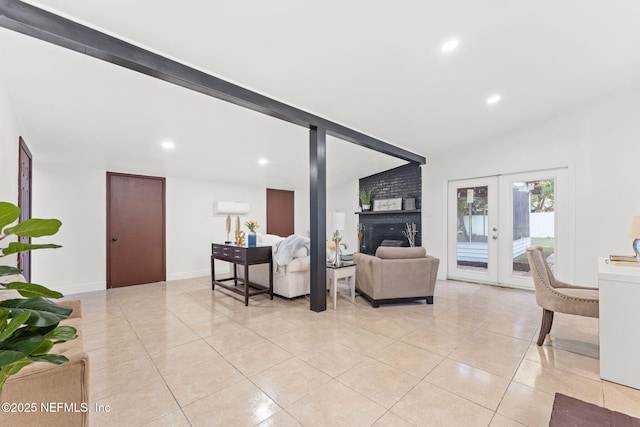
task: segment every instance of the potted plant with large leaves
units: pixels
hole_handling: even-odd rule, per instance
[[[359,197],[360,203],[362,207],[362,211],[365,212],[370,211],[371,205],[371,201],[373,190],[372,188],[360,188],[359,193]]]
[[[14,281],[7,283],[0,283],[0,292],[10,290],[16,291],[25,298],[3,299],[0,303],[0,397],[4,386],[9,377],[17,373],[24,367],[35,362],[46,362],[60,365],[69,361],[64,355],[48,354],[55,344],[77,338],[77,330],[69,326],[60,326],[59,323],[70,315],[73,309],[53,303],[49,298],[62,298],[62,294],[37,284]],[[62,223],[56,219],[29,219],[8,227],[19,219],[20,209],[11,203],[0,202],[0,241],[10,236],[34,238],[56,234]],[[16,242],[10,242],[7,246],[1,248],[0,258],[31,250],[61,247],[54,244],[36,244]],[[20,274],[22,270],[9,266],[0,266],[0,277]]]

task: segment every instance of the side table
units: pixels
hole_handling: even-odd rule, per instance
[[[214,290],[216,285],[236,293],[244,296],[244,300],[245,306],[248,306],[249,297],[264,293],[268,293],[271,300],[273,300],[273,274],[272,251],[271,246],[244,247],[234,245],[213,243],[211,259],[212,290]],[[265,287],[249,280],[249,265],[269,263],[269,286]],[[233,264],[233,277],[227,279],[215,280],[215,259],[226,261]],[[237,265],[244,265],[244,279],[237,277]],[[242,290],[237,288],[238,282],[244,285]],[[233,285],[222,283],[227,281],[233,281]],[[250,288],[258,289],[259,290],[250,292]]]
[[[346,263],[339,267],[328,264],[326,266],[326,273],[327,285],[330,290],[330,295],[333,300],[333,308],[336,309],[337,299],[338,281],[341,279],[345,279],[349,288],[350,294],[351,302],[355,304],[355,285],[356,265],[353,263]]]

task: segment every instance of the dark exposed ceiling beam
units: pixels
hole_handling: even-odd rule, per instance
[[[180,63],[44,10],[17,0],[0,0],[0,26],[136,71],[217,98],[308,128],[312,127],[326,129],[327,134],[382,153],[411,162],[425,164],[427,158],[344,126],[213,76]]]

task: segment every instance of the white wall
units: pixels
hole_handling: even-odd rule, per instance
[[[61,231],[49,241],[63,245],[59,250],[33,251],[33,275],[35,283],[41,283],[67,294],[105,289],[106,283],[106,170],[48,163],[38,161],[38,155],[34,152],[34,216],[59,218],[63,223]],[[266,222],[266,191],[265,187],[232,185],[199,180],[166,177],[166,186],[167,280],[210,275],[210,243],[226,241],[225,221],[227,216],[213,216],[213,202],[217,200],[249,202],[251,212],[241,217],[242,231],[247,231],[243,221],[254,218],[261,224],[263,233]],[[296,193],[296,217],[308,205],[308,196]],[[296,218],[297,233],[306,234],[308,219],[308,208],[306,218]],[[228,263],[216,264],[218,272],[228,271]],[[235,226],[235,216],[232,225],[232,239]]]
[[[32,281],[67,294],[105,289],[106,277],[106,174],[104,170],[86,168],[81,166],[52,164],[40,161],[37,152],[32,152],[34,157],[33,172],[33,216],[43,218],[59,218],[62,222],[62,227],[56,235],[40,239],[42,243],[55,243],[64,246],[56,250],[48,249],[32,252]]]
[[[16,118],[3,83],[0,80],[0,200],[17,204],[18,190],[18,156],[19,136],[22,135],[19,123]]]
[[[294,199],[295,203],[294,210],[295,208],[294,217],[294,229],[295,233],[304,236],[309,237],[310,229],[310,198],[309,189],[308,185],[303,188],[294,190],[295,192]]]
[[[358,196],[359,184],[357,180],[352,181],[327,189],[327,241],[332,238],[333,231],[330,227],[329,220],[330,216],[329,213],[333,211],[345,213],[345,229],[341,234],[343,238],[342,242],[347,244],[348,248],[342,253],[352,253],[358,250],[357,229],[357,225],[359,221],[358,215],[354,214],[358,208]]]
[[[475,141],[471,144],[451,149],[428,153],[429,165],[423,168],[423,243],[433,254],[441,259],[439,278],[446,278],[446,243],[444,231],[446,224],[443,206],[446,202],[444,191],[445,183],[449,180],[546,169],[568,166],[571,210],[575,217],[570,222],[575,228],[569,250],[574,259],[574,277],[560,278],[588,285],[597,285],[597,271],[596,258],[614,253],[632,253],[628,231],[632,215],[640,215],[640,188],[637,181],[640,155],[640,85],[635,85],[617,93],[512,132],[486,141]],[[499,108],[509,108],[506,103]]]
[[[211,242],[224,242],[226,238],[226,215],[213,215],[213,202],[217,200],[247,202],[250,206],[250,214],[240,216],[241,231],[249,232],[243,223],[249,219],[256,219],[260,225],[258,232],[266,232],[266,189],[262,187],[233,185],[179,178],[167,178],[166,210],[167,256],[167,280],[171,280],[210,275]],[[228,263],[216,261],[216,272],[228,272]],[[236,216],[232,216],[232,227],[230,239],[234,238]]]
[[[24,134],[16,117],[12,108],[8,95],[2,82],[0,80],[0,201],[17,204],[18,194],[18,158],[19,136]],[[0,258],[0,265],[17,266],[17,255]],[[7,238],[2,246],[6,248],[6,243],[17,240],[14,238]]]

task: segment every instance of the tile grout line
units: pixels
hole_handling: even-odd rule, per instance
[[[495,415],[499,413],[498,411],[508,391],[515,379],[515,377],[522,363],[526,359],[526,355],[528,351],[529,345],[526,350],[521,357],[519,362],[510,379],[507,387],[502,395],[494,413],[494,415],[492,418],[492,422]],[[530,344],[534,342],[533,340],[536,339],[534,331],[533,339],[529,342]],[[499,414],[510,419],[507,415]],[[516,419],[512,421],[518,422]],[[516,383],[521,384],[516,381]],[[539,391],[541,390],[536,390]]]
[[[166,381],[163,374],[160,371],[156,363],[149,352],[147,348],[143,345],[137,332],[131,323],[126,313],[119,304],[118,304],[125,318],[130,325],[136,335],[139,342],[147,355],[151,361],[156,371],[159,375],[175,402],[181,412],[191,427],[192,424],[177,399],[174,393],[171,389],[169,385]],[[163,417],[175,411],[171,411],[157,418]],[[148,424],[154,420],[151,420]]]

